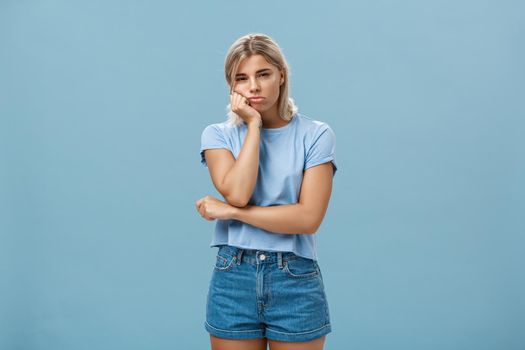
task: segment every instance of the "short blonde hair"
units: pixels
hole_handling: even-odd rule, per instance
[[[278,110],[279,114],[283,120],[289,121],[298,109],[293,99],[289,97],[289,78],[290,70],[285,58],[280,48],[276,42],[266,34],[260,33],[251,33],[238,38],[230,47],[226,56],[225,63],[225,77],[230,89],[231,94],[240,62],[244,59],[257,54],[261,55],[271,64],[283,72],[284,78],[284,82],[280,87],[280,91],[278,101]],[[236,126],[241,126],[244,122],[242,118],[231,110],[231,103],[229,103],[226,109],[228,116],[228,122]]]

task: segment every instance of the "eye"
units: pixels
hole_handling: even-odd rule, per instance
[[[262,73],[259,75],[264,76],[268,76],[271,74],[267,73]]]
[[[235,79],[236,81],[245,80],[245,78],[243,77],[239,77]]]

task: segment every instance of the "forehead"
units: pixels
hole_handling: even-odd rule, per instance
[[[275,71],[276,67],[269,63],[262,55],[257,54],[251,56],[244,59],[240,62],[238,67],[237,74],[247,74],[254,73],[259,70],[268,68]]]

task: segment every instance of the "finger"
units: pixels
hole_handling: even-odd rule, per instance
[[[233,108],[237,108],[239,104],[240,99],[240,95],[238,93],[234,92],[232,99],[232,106]]]
[[[248,102],[247,98],[243,95],[239,93],[238,95],[239,97],[239,103],[242,104],[246,104]]]
[[[199,210],[199,211],[201,214],[201,216],[205,217],[207,214],[206,209],[206,205],[202,205]]]
[[[243,105],[247,103],[247,99],[242,94],[238,93],[236,93],[236,106],[238,107]]]

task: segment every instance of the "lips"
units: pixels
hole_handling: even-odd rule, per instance
[[[253,103],[255,103],[260,102],[264,100],[264,97],[252,97],[248,98],[249,101]]]

